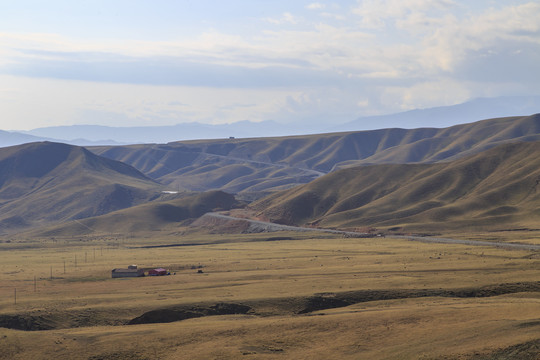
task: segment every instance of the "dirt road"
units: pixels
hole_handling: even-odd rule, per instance
[[[322,232],[336,234],[341,234],[354,237],[374,237],[375,235],[366,233],[352,232],[329,229],[314,228],[298,227],[273,223],[230,216],[218,213],[207,213],[203,217],[211,217],[224,220],[239,221],[245,221],[249,223],[249,230],[254,232],[269,231],[269,232],[276,231]],[[388,237],[403,239],[413,241],[417,241],[435,243],[458,244],[477,246],[485,246],[507,248],[527,250],[536,251],[540,251],[540,245],[516,243],[507,243],[482,241],[464,240],[444,238],[417,236],[385,235]]]

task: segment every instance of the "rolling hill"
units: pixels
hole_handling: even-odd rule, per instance
[[[428,163],[451,160],[477,153],[507,142],[532,141],[540,140],[540,114],[529,116],[492,119],[440,129],[433,128],[405,129],[386,129],[367,131],[284,137],[206,140],[141,145],[106,147],[93,147],[89,149],[99,155],[130,164],[151,178],[169,186],[173,190],[204,191],[216,189],[238,194],[248,199],[307,183],[326,173],[342,168],[362,165],[388,163]]]
[[[99,215],[145,202],[160,195],[161,186],[132,167],[123,163],[100,157],[83,148],[57,143],[44,142],[33,143],[0,149],[0,233],[74,219],[79,219]]]
[[[491,119],[447,128],[394,129],[271,138],[207,140],[125,146],[105,146],[85,148],[50,142],[34,143],[0,149],[0,234],[103,215],[156,200],[169,199],[186,195],[163,196],[162,191],[187,192],[224,191],[249,201],[269,196],[253,206],[263,215],[281,223],[348,227],[363,226],[396,227],[413,224],[425,227],[430,223],[443,222],[449,226],[460,226],[462,219],[475,219],[477,224],[526,224],[532,210],[529,198],[516,204],[497,200],[495,195],[488,201],[485,194],[502,194],[506,197],[516,191],[497,183],[494,193],[477,187],[498,177],[520,174],[521,180],[511,178],[511,183],[524,188],[535,182],[535,158],[527,155],[527,151],[536,154],[535,141],[540,141],[540,114],[529,116]],[[133,210],[133,214],[116,214],[118,222],[126,222],[153,207]],[[509,162],[504,160],[500,165],[489,156],[505,159],[519,148],[532,145]],[[110,219],[97,219],[98,228],[108,229]],[[502,164],[520,164],[521,168],[504,169]],[[500,149],[507,149],[505,155],[496,155]],[[486,167],[486,163],[498,165],[493,168]],[[154,225],[140,225],[148,230]],[[172,204],[173,213],[179,205]],[[156,225],[162,221],[154,218]]]
[[[540,219],[540,142],[526,142],[501,145],[481,153],[449,162],[429,164],[386,164],[343,169],[324,176],[308,184],[270,196],[250,205],[261,216],[279,223],[299,225],[309,224],[324,227],[352,228],[372,226],[403,231],[413,229],[431,231],[438,229],[509,229],[517,227],[528,228],[537,227]]]
[[[220,191],[211,191],[202,193],[179,194],[177,198],[171,200],[155,201],[108,213],[104,215],[67,222],[33,231],[33,235],[44,236],[70,236],[87,234],[120,233],[125,234],[129,233],[159,231],[168,231],[173,232],[178,230],[178,226],[184,224],[186,220],[198,218],[208,212],[228,210],[239,205],[234,196]]]

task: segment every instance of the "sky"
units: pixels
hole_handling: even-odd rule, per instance
[[[83,124],[118,126],[151,126],[198,122],[212,124],[271,120],[281,123],[344,123],[360,117],[462,103],[473,98],[540,94],[540,1],[477,0],[473,1],[443,0],[353,0],[346,1],[219,0],[47,0],[0,0],[0,130],[25,130],[48,126]]]

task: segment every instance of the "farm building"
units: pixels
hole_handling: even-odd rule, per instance
[[[148,275],[151,276],[160,276],[167,275],[169,274],[167,270],[163,268],[155,268],[157,269],[152,269],[148,271]]]
[[[144,269],[138,269],[136,265],[129,265],[127,269],[123,268],[116,268],[111,271],[112,278],[136,277],[140,277],[144,276]]]

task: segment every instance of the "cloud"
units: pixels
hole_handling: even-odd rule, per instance
[[[367,34],[345,28],[340,28],[319,23],[311,30],[299,31],[289,30],[267,31],[251,39],[242,39],[213,32],[204,33],[196,40],[157,44],[140,42],[132,44],[137,50],[132,50],[121,42],[114,52],[112,44],[108,44],[99,52],[92,43],[77,43],[65,38],[53,43],[47,42],[33,48],[23,41],[11,49],[10,61],[0,66],[0,73],[23,76],[108,82],[117,82],[138,84],[237,87],[308,86],[320,86],[356,82],[342,68],[352,69],[362,65],[362,46],[371,36]]]
[[[321,17],[328,18],[336,20],[343,21],[346,19],[346,16],[339,14],[327,12],[321,12],[320,15]]]
[[[287,96],[296,96],[305,91],[288,88],[226,88],[179,86],[161,86],[134,84],[94,82],[24,77],[0,75],[0,83],[5,92],[0,91],[0,105],[3,117],[0,121],[0,129],[29,129],[45,126],[78,124],[77,123],[126,126],[169,125],[188,122],[198,122],[215,124],[230,123],[242,120],[261,121],[271,119],[285,122],[292,121],[301,117],[321,119],[330,114],[325,109],[325,102],[332,103],[342,100],[341,112],[335,114],[336,118],[344,118],[346,99],[352,95],[341,96],[339,88],[323,90],[319,87],[306,87],[313,90],[307,91],[316,107],[308,102],[295,110],[287,107]],[[352,119],[349,113],[345,120]],[[12,119],[25,119],[25,121],[16,121]],[[333,108],[341,108],[335,104]]]
[[[455,6],[455,2],[450,0],[358,0],[358,5],[351,11],[355,14],[361,16],[361,24],[368,28],[381,28],[386,26],[390,23],[395,23],[396,21],[404,19],[415,14],[423,14],[422,17],[435,11],[446,11]]]
[[[76,108],[95,108],[105,113],[119,111],[140,122],[150,121],[152,117],[164,122],[181,119],[190,121],[227,122],[244,119],[258,120],[327,119],[349,120],[358,115],[456,103],[471,97],[516,93],[538,93],[540,53],[540,3],[532,1],[515,5],[494,4],[489,9],[449,0],[366,0],[355,2],[353,8],[339,8],[328,2],[312,2],[294,13],[278,11],[273,18],[253,18],[244,25],[251,31],[245,32],[214,24],[198,33],[165,41],[78,38],[52,34],[26,34],[0,33],[0,73],[38,89],[27,98],[40,99],[46,93],[49,104],[38,104],[41,113],[33,116],[55,118],[53,109],[64,107],[59,117],[66,119],[76,113]],[[27,105],[16,104],[21,88],[0,93],[3,109],[11,109],[9,114],[16,114],[15,107],[26,117],[33,117],[30,110],[37,100],[27,100]],[[57,94],[69,93],[71,104],[50,98],[51,89],[58,89]],[[83,102],[70,95],[78,92],[88,98],[95,97],[95,104]],[[157,105],[138,106],[147,98],[152,98]],[[167,101],[154,97],[153,92],[158,93]],[[12,89],[6,84],[2,84],[2,89]],[[254,104],[244,108],[238,104]]]
[[[462,56],[468,60],[459,63],[454,72],[458,78],[488,83],[496,79],[497,82],[519,82],[523,84],[537,85],[540,84],[540,71],[533,71],[540,63],[540,45],[520,42],[517,43],[513,42],[504,44],[504,40],[496,47],[483,48],[476,50],[469,49]]]
[[[186,106],[190,106],[187,104],[183,103],[179,101],[171,101],[166,104],[170,106],[176,106],[174,107],[178,106],[181,107]]]
[[[297,17],[288,12],[286,12],[282,14],[281,18],[267,18],[265,19],[266,21],[275,25],[291,24],[294,25],[298,24],[301,20]]]
[[[307,9],[312,10],[320,10],[325,8],[326,7],[325,4],[320,3],[316,2],[315,3],[311,3],[306,6]]]
[[[418,82],[411,86],[402,87],[398,86],[390,86],[382,89],[381,104],[385,106],[397,108],[401,111],[423,108],[427,108],[448,105],[452,105],[466,101],[470,99],[472,94],[469,84],[449,78],[442,78],[435,81]]]
[[[527,3],[517,6],[512,6],[496,9],[491,9],[483,13],[467,17],[460,20],[448,18],[434,31],[423,39],[423,64],[427,67],[438,67],[445,72],[458,74],[463,73],[464,68],[476,68],[479,74],[488,72],[492,82],[507,77],[506,73],[513,73],[517,75],[516,71],[534,71],[530,60],[537,58],[540,51],[540,24],[537,20],[540,16],[540,3]],[[507,70],[501,72],[488,70],[494,66],[499,67],[504,65]],[[522,76],[518,76],[514,81],[521,81]],[[484,65],[474,66],[481,63]]]
[[[308,67],[273,66],[253,67],[225,65],[193,61],[181,58],[165,57],[133,58],[122,56],[115,57],[110,54],[91,54],[92,61],[86,56],[82,56],[82,60],[78,60],[78,54],[69,53],[64,57],[52,59],[45,59],[23,58],[15,64],[7,65],[0,67],[0,73],[30,77],[117,83],[177,86],[193,86],[227,88],[252,88],[310,86],[323,86],[331,84],[338,84],[350,81],[347,77],[335,72],[312,69]]]

